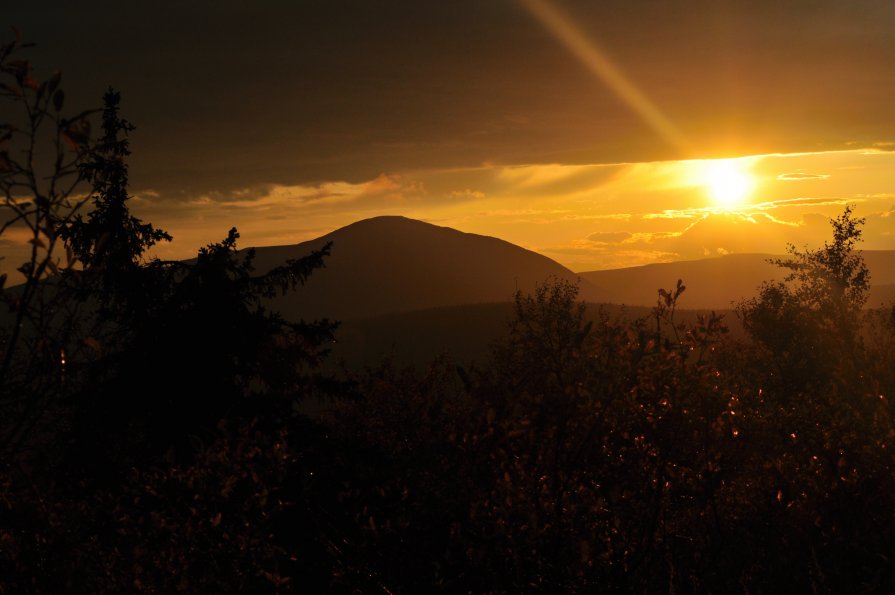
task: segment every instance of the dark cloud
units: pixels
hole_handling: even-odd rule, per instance
[[[156,189],[165,194],[227,192],[264,183],[292,185],[331,180],[358,182],[389,172],[421,168],[473,166],[486,162],[507,164],[620,162],[682,157],[668,147],[514,1],[319,0],[239,2],[56,2],[35,0],[4,5],[3,21],[20,26],[38,47],[32,54],[42,73],[62,68],[70,107],[96,106],[107,84],[122,90],[124,114],[134,122],[132,176],[135,187]],[[706,156],[841,147],[849,140],[863,146],[895,138],[891,101],[895,85],[895,72],[887,66],[895,61],[895,4],[878,0],[833,1],[697,0],[591,2],[567,0],[556,2],[587,35],[598,41],[618,66]]]

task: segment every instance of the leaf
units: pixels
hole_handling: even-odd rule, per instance
[[[63,138],[68,148],[73,151],[77,151],[80,146],[77,140],[70,135],[67,131],[63,131]]]
[[[24,79],[27,77],[30,70],[30,63],[24,60],[9,60],[6,64],[7,71],[13,74],[19,84],[24,84]]]
[[[8,94],[15,97],[22,97],[22,93],[20,89],[12,85],[5,83],[0,83],[0,87]]]
[[[47,87],[49,93],[53,93],[57,90],[61,80],[61,71],[56,71],[46,82]]]
[[[85,146],[89,143],[90,133],[90,128],[89,123],[85,120],[77,120],[64,128],[63,133],[63,137],[66,143],[71,150],[76,151]]]
[[[32,244],[37,247],[40,248],[46,248],[46,246],[42,240],[38,237],[28,239],[27,243]]]
[[[58,113],[62,109],[64,101],[64,91],[60,89],[55,91],[52,99],[54,108]]]
[[[38,99],[42,92],[42,87],[29,73],[23,78],[22,84],[26,87],[34,91],[38,92]]]
[[[83,341],[84,344],[89,347],[93,350],[97,352],[101,352],[101,345],[99,341],[93,337],[86,337]]]

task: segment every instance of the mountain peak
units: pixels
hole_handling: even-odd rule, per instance
[[[553,277],[579,283],[578,275],[547,257],[496,238],[464,232],[401,216],[380,216],[358,221],[311,241],[296,245],[255,249],[258,270],[270,268],[290,258],[298,258],[332,241],[331,255],[325,259],[325,268],[314,272],[304,288],[277,301],[275,305],[287,317],[350,319],[403,311],[468,304],[512,301],[516,290],[531,292],[537,285]],[[588,282],[580,281],[582,297],[592,298],[595,292]]]
[[[336,238],[349,234],[353,235],[360,234],[418,234],[422,237],[430,236],[434,238],[442,238],[446,235],[457,237],[468,237],[481,238],[509,244],[510,243],[495,237],[465,232],[450,227],[437,225],[429,222],[398,215],[381,215],[357,221],[335,230],[324,236],[324,238]]]

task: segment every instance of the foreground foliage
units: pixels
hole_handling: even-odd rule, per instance
[[[630,324],[601,319],[588,326],[574,301],[575,289],[559,283],[517,300],[517,318],[489,367],[466,374],[467,386],[445,393],[446,364],[437,365],[422,376],[382,369],[363,382],[361,404],[350,404],[334,424],[363,459],[347,474],[361,485],[340,505],[356,512],[358,546],[384,554],[376,569],[409,592],[439,583],[445,591],[796,592],[889,592],[895,579],[889,553],[895,543],[892,395],[890,346],[864,343],[853,353],[816,362],[813,376],[780,374],[782,353],[758,336],[739,343],[727,338],[722,321],[709,315],[690,327],[676,327],[672,313],[684,287],[662,293],[654,318]],[[870,313],[879,336],[895,337],[893,314]],[[766,303],[744,304],[743,316],[751,316]],[[809,352],[816,348],[806,338],[799,348]]]

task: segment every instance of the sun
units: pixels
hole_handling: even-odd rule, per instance
[[[703,183],[710,197],[718,207],[725,209],[733,209],[743,204],[750,194],[754,186],[754,180],[752,176],[745,168],[742,162],[732,159],[708,161],[703,178]]]

